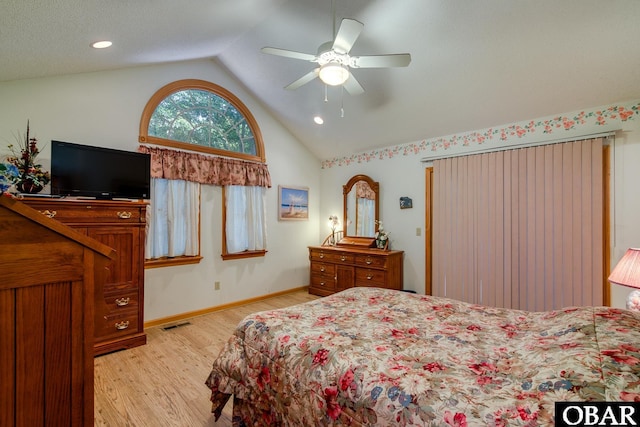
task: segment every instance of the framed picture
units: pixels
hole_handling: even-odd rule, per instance
[[[412,208],[412,199],[408,197],[400,197],[400,208],[403,209],[407,209]]]
[[[309,191],[308,187],[281,186],[281,185],[277,187],[279,191],[278,216],[278,220],[308,220],[308,216],[309,212],[308,207],[308,196]]]

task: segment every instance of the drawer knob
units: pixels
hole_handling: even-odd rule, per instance
[[[324,254],[322,253],[321,253],[319,254],[319,258],[322,258],[320,259],[324,258]]]
[[[325,286],[326,284],[326,282],[320,282],[321,287],[322,286]]]
[[[118,330],[123,330],[128,328],[129,326],[129,322],[128,320],[126,321],[119,322],[115,324],[115,328]]]
[[[127,298],[122,297],[124,298],[118,298],[115,300],[115,304],[120,307],[128,305],[130,301],[130,297],[125,297]]]
[[[320,269],[321,272],[325,272],[325,268],[323,265]]]
[[[41,213],[49,218],[54,218],[56,216],[57,212],[58,211],[52,211],[46,210],[44,211],[40,211]]]
[[[121,211],[117,212],[117,216],[121,219],[129,219],[132,217],[132,213],[130,212],[124,211],[120,212]]]
[[[367,257],[365,261],[366,264],[369,265],[373,262],[371,258]]]
[[[341,256],[340,260],[341,258],[341,262],[342,260],[343,262],[347,259],[346,258],[345,256]]]
[[[371,280],[373,278],[373,274],[368,274],[367,276],[367,280]]]

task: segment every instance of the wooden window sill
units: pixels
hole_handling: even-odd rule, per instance
[[[238,253],[227,254],[223,253],[221,256],[223,260],[228,260],[248,258],[265,256],[267,252],[266,250],[262,250],[258,251],[246,251]]]
[[[171,258],[162,258],[149,260],[145,260],[145,264],[144,265],[145,269],[157,268],[164,267],[181,265],[196,264],[200,263],[203,257],[198,255],[199,256],[183,256]]]

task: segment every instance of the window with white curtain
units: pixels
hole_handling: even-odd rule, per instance
[[[193,79],[186,79],[169,83],[158,90],[150,99],[144,109],[141,120],[139,142],[156,146],[140,145],[139,151],[152,153],[152,198],[147,217],[148,227],[145,252],[147,268],[173,265],[197,263],[201,258],[199,250],[200,206],[200,184],[222,186],[230,184],[241,186],[260,185],[264,187],[244,190],[231,190],[234,206],[226,206],[226,197],[222,201],[223,218],[222,229],[222,259],[231,259],[266,255],[266,226],[264,202],[265,190],[271,185],[264,152],[264,145],[258,124],[248,108],[231,92],[211,82]],[[236,198],[238,192],[243,193],[244,199]],[[244,200],[244,204],[236,200]]]
[[[200,184],[182,180],[172,180],[151,178],[151,199],[147,215],[148,225],[145,249],[145,258],[149,260],[155,259],[181,257],[193,257],[199,255],[199,246]]]
[[[266,225],[266,209],[265,202],[266,188],[258,186],[224,186],[226,209],[226,254],[236,254],[246,252],[266,251],[267,240]]]

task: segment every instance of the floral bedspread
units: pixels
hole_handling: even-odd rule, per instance
[[[334,295],[289,308],[253,314],[243,320],[218,357],[206,382],[212,393],[213,411],[218,416],[230,395],[234,396],[234,425],[332,426],[389,425],[470,425],[553,425],[554,402],[577,400],[640,401],[640,314],[630,311],[605,307],[575,307],[549,312],[528,312],[480,306],[442,298],[374,288],[353,288]]]

